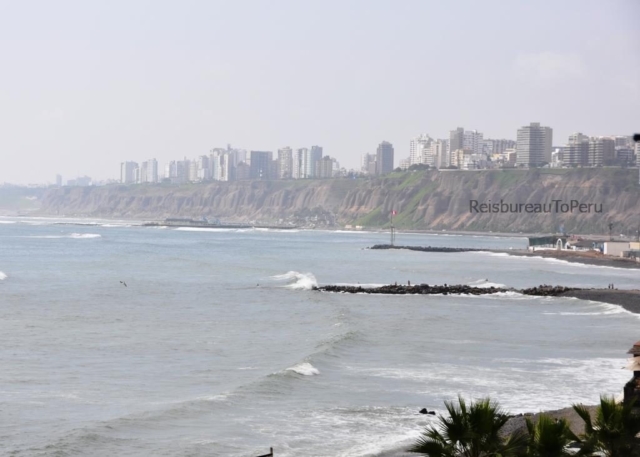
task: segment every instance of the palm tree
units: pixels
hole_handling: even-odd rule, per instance
[[[527,452],[527,457],[561,457],[573,455],[567,448],[570,442],[579,440],[570,429],[568,422],[564,419],[556,420],[546,414],[541,414],[535,424],[530,419],[526,418],[526,424],[529,436],[529,440]]]
[[[596,451],[607,457],[625,457],[640,456],[640,441],[635,437],[640,431],[640,415],[634,411],[633,402],[624,404],[616,403],[613,397],[602,396],[593,421],[588,409],[582,405],[573,405],[575,412],[585,421],[585,431],[581,438],[582,450],[576,455],[593,455]]]
[[[523,433],[516,433],[507,438],[501,436],[500,431],[510,417],[500,409],[497,403],[491,402],[488,398],[479,400],[468,405],[460,396],[457,403],[451,402],[444,402],[449,416],[438,416],[438,424],[427,428],[409,452],[425,455],[431,457],[506,457],[514,455],[524,449],[526,442]]]

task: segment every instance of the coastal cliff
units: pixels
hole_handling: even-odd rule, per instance
[[[49,215],[126,218],[137,219],[161,219],[167,217],[217,217],[226,221],[284,221],[319,226],[359,225],[372,228],[389,226],[391,210],[398,211],[393,223],[398,227],[408,229],[463,230],[513,232],[556,232],[562,224],[568,233],[607,233],[607,223],[614,222],[614,233],[635,234],[640,220],[640,189],[637,169],[605,169],[558,169],[518,170],[395,172],[384,177],[352,179],[219,182],[173,186],[168,184],[49,189],[42,198],[41,213]],[[481,203],[542,204],[553,205],[554,200],[593,205],[588,212],[567,212],[555,211],[535,213],[522,206],[520,212],[477,212],[470,209],[471,200]]]

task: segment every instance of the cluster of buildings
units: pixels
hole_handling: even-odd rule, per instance
[[[344,172],[335,158],[325,155],[321,146],[293,149],[287,146],[279,149],[275,158],[272,151],[247,151],[243,149],[234,149],[229,145],[225,148],[213,148],[208,155],[201,155],[196,159],[187,159],[168,162],[161,174],[158,169],[157,159],[153,159],[143,162],[122,162],[120,168],[120,182],[125,184],[142,183],[156,183],[163,180],[168,180],[172,183],[181,184],[190,182],[215,181],[265,180],[286,179],[331,178],[340,176]]]
[[[563,146],[553,146],[553,128],[534,122],[517,130],[516,139],[497,139],[485,138],[482,132],[459,127],[449,132],[448,138],[437,139],[425,134],[419,135],[409,141],[409,155],[398,163],[401,170],[410,170],[427,168],[471,170],[503,168],[529,168],[540,167],[563,168],[615,166],[627,167],[637,165],[640,154],[640,143],[634,143],[632,136],[589,136],[582,133],[571,134]],[[250,151],[230,147],[212,149],[208,155],[202,155],[195,159],[172,160],[161,169],[156,158],[141,162],[126,161],[120,164],[119,182],[124,184],[170,182],[176,184],[206,181],[272,180],[281,179],[324,179],[348,176],[375,175],[384,175],[396,169],[393,144],[384,141],[379,144],[375,153],[367,153],[361,156],[360,170],[344,170],[336,159],[324,154],[321,145],[294,149],[288,146],[278,149],[276,155],[271,151]],[[99,185],[89,177],[84,176],[66,182],[70,186]],[[56,186],[62,186],[62,176],[56,175]]]
[[[449,131],[449,137],[444,139],[435,139],[426,134],[419,135],[410,141],[409,156],[401,161],[399,165],[401,169],[410,169],[416,166],[426,166],[430,168],[443,169],[454,168],[467,170],[497,168],[570,167],[630,166],[635,164],[640,151],[640,144],[634,144],[632,136],[608,136],[590,137],[581,133],[571,134],[564,146],[553,146],[553,131],[551,127],[543,126],[538,123],[532,123],[517,130],[516,139],[485,139],[482,133],[475,130],[466,130],[462,127]],[[369,172],[365,168],[364,157],[362,172]]]

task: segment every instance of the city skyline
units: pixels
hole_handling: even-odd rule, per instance
[[[362,153],[372,153],[383,138],[395,145],[397,159],[403,156],[416,132],[447,132],[457,124],[476,127],[492,138],[512,138],[517,129],[535,120],[554,128],[554,137],[563,138],[579,130],[595,135],[629,135],[638,129],[636,109],[640,100],[640,61],[640,31],[636,24],[640,3],[630,0],[605,3],[585,1],[538,2],[534,5],[497,1],[444,3],[408,0],[402,3],[353,1],[310,4],[286,1],[275,4],[255,1],[247,5],[224,2],[194,2],[189,9],[170,2],[39,3],[37,8],[17,2],[6,4],[0,22],[5,64],[0,79],[0,116],[5,130],[0,140],[0,182],[54,182],[55,172],[70,177],[90,175],[98,179],[110,178],[121,161],[154,157],[162,164],[173,157],[198,156],[216,145],[231,143],[249,150],[277,150],[285,145],[310,145],[318,142],[347,168],[357,168]],[[310,19],[320,25],[318,33],[304,33]],[[422,22],[425,17],[433,18],[428,27]],[[446,18],[457,17],[455,26]],[[433,71],[435,61],[442,71]]]
[[[412,165],[425,164],[433,168],[446,168],[453,167],[465,170],[472,169],[493,168],[497,165],[511,167],[548,166],[555,167],[636,165],[636,157],[640,156],[640,144],[634,144],[631,135],[587,135],[576,131],[564,139],[553,140],[553,128],[532,122],[516,130],[516,140],[508,138],[484,138],[484,133],[459,127],[449,131],[448,139],[435,139],[424,132],[410,139],[406,158],[393,153],[398,149],[386,141],[379,144],[374,153],[361,154],[359,166],[350,168],[340,167],[337,158],[323,154],[323,146],[315,146],[299,148],[281,147],[275,151],[248,151],[243,148],[234,148],[229,144],[224,148],[213,148],[206,154],[188,158],[170,160],[163,164],[152,158],[143,161],[129,160],[120,163],[119,177],[113,176],[105,180],[92,180],[86,175],[78,175],[68,180],[67,185],[87,185],[112,182],[131,183],[156,183],[168,178],[177,183],[218,180],[223,181],[253,179],[293,179],[338,177],[354,173],[376,175],[385,174],[397,168],[405,170]],[[265,160],[272,163],[269,173],[249,171],[251,156],[255,154],[269,155]],[[384,169],[380,169],[376,163],[383,144],[389,145],[391,154]],[[315,168],[320,159],[330,159],[333,172],[318,172]],[[245,177],[236,178],[234,167],[245,162],[249,174]],[[546,140],[541,139],[530,143],[532,127],[546,133]],[[540,148],[535,159],[530,159],[528,150],[534,143]],[[175,179],[182,175],[176,170],[183,164],[194,169],[184,171],[185,179]],[[55,185],[60,186],[63,178],[58,172],[55,176]],[[499,161],[492,166],[487,166],[486,159],[491,163],[492,158]],[[221,163],[208,165],[214,158]],[[526,134],[526,142],[522,141],[522,134]],[[214,173],[214,167],[224,171]],[[233,153],[232,160],[225,154]],[[624,159],[619,160],[620,153]]]

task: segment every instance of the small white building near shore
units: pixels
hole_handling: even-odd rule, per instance
[[[607,255],[621,257],[624,251],[630,251],[630,242],[612,241],[605,241],[604,244],[604,254]]]

